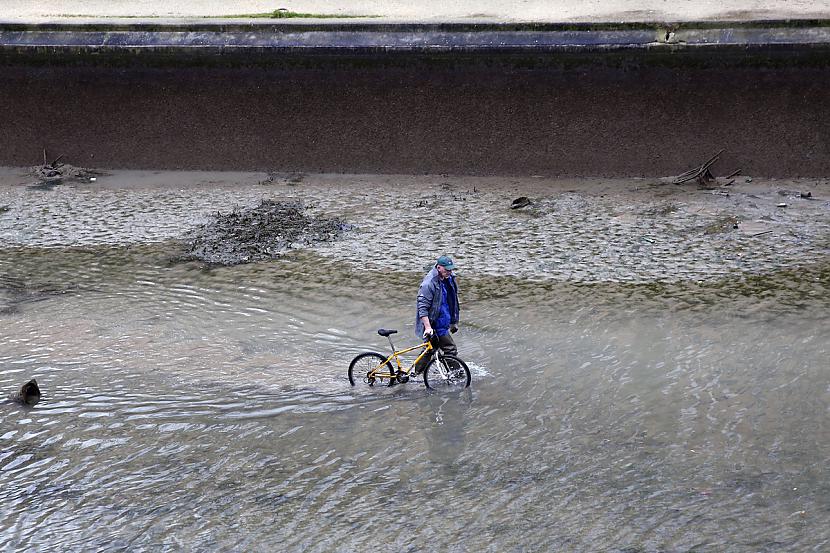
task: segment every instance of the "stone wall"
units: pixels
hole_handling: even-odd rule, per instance
[[[41,162],[44,148],[74,165],[94,168],[262,170],[361,173],[599,176],[658,176],[679,174],[725,148],[718,168],[743,170],[744,175],[781,177],[830,176],[830,57],[821,46],[679,50],[641,49],[633,52],[599,51],[588,53],[469,52],[415,53],[364,52],[284,53],[269,57],[257,53],[195,57],[162,51],[140,54],[128,51],[98,56],[95,52],[27,50],[0,55],[0,165],[27,166]]]

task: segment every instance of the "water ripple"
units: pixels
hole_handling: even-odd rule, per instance
[[[725,214],[706,197],[685,206],[651,188],[646,203],[624,203],[579,191],[537,190],[533,210],[517,213],[503,190],[470,191],[443,177],[426,184],[388,176],[399,188],[347,182],[341,195],[321,181],[283,187],[228,186],[195,190],[55,188],[55,194],[0,187],[0,203],[24,214],[25,222],[0,216],[0,389],[9,391],[36,377],[44,394],[36,408],[0,403],[0,549],[31,550],[255,550],[265,543],[302,551],[422,550],[426,542],[446,551],[560,550],[564,551],[821,550],[830,543],[825,505],[830,489],[821,469],[830,455],[826,418],[830,387],[826,370],[830,281],[826,267],[826,208],[820,203],[769,215],[788,252],[743,235],[706,233]],[[425,242],[463,259],[460,351],[473,372],[473,388],[452,396],[429,393],[420,382],[382,389],[351,389],[344,374],[350,358],[364,350],[388,351],[378,327],[397,328],[396,346],[415,344],[412,297],[422,275]],[[321,213],[344,214],[360,228],[341,242],[258,265],[210,268],[176,259],[184,231],[220,204],[253,202],[269,194],[309,199]],[[448,216],[487,224],[452,225],[446,232],[426,237],[424,221]],[[787,235],[812,217],[814,236]],[[384,216],[401,206],[393,233]],[[101,210],[117,210],[111,221],[101,221]],[[751,216],[753,207],[735,205],[736,213]]]

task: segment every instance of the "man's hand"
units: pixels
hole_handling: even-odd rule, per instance
[[[424,338],[425,340],[429,337],[426,335],[432,336],[433,331],[430,320],[427,316],[421,316],[420,319],[424,327]]]
[[[458,331],[458,326],[454,324],[452,325],[451,325],[449,329],[450,333],[454,334],[455,333]]]
[[[426,341],[432,338],[433,332],[433,330],[431,329],[426,329],[423,335],[423,339]]]

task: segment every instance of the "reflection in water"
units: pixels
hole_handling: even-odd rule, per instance
[[[0,403],[0,549],[93,549],[373,551],[377,550],[748,551],[821,550],[830,545],[827,464],[830,454],[828,357],[830,300],[830,274],[826,262],[703,281],[634,282],[541,280],[469,270],[464,273],[464,310],[459,353],[473,363],[473,386],[456,395],[432,394],[419,381],[379,391],[348,386],[346,364],[358,351],[388,347],[374,332],[382,326],[399,328],[402,343],[411,340],[412,297],[423,268],[366,270],[330,251],[295,253],[270,263],[216,269],[176,260],[177,243],[165,242],[50,248],[25,244],[0,249],[0,388],[8,393],[35,377],[44,395],[35,409]]]
[[[466,429],[469,412],[473,402],[472,392],[469,388],[463,391],[450,395],[430,394],[427,399],[427,404],[431,412],[431,420],[423,424],[428,450],[428,459],[435,466],[439,467],[448,474],[457,474],[459,466],[459,461],[466,448]]]

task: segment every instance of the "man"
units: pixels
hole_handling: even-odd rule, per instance
[[[426,338],[427,334],[434,336],[433,344],[440,348],[444,354],[454,355],[458,352],[451,335],[457,331],[460,310],[459,306],[457,286],[452,272],[456,267],[450,257],[442,255],[437,260],[435,265],[425,276],[420,286],[416,302],[416,335]],[[424,369],[429,359],[424,358],[416,367],[416,372],[420,374]]]

